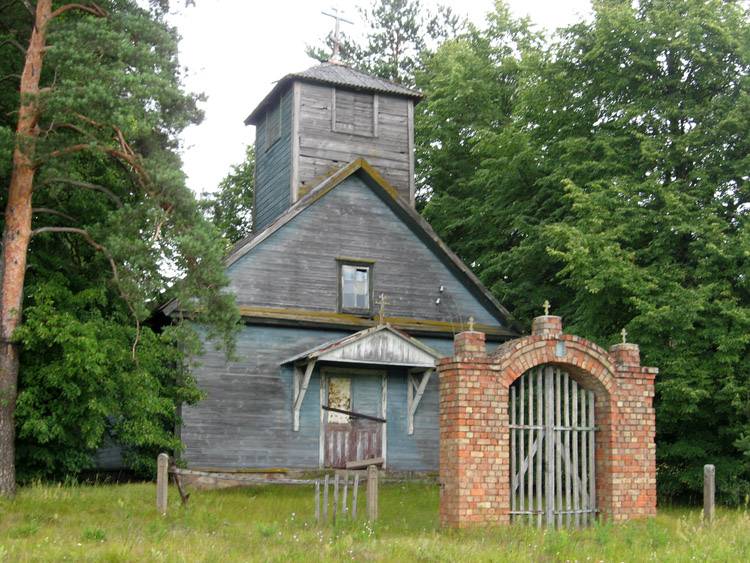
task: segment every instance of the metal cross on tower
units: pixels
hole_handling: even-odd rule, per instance
[[[549,314],[550,308],[550,304],[548,300],[545,300],[543,304],[544,312],[545,316],[548,316]]]
[[[334,37],[334,43],[333,52],[329,62],[337,63],[339,54],[340,40],[339,36],[340,34],[340,22],[351,24],[353,25],[353,22],[345,19],[340,15],[344,12],[332,7],[331,13],[325,12],[321,12],[323,15],[334,18],[335,22]]]

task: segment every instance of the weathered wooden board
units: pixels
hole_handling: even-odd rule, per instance
[[[386,307],[386,315],[454,322],[459,329],[471,315],[479,323],[496,325],[500,322],[480,301],[425,239],[411,229],[392,208],[357,176],[351,176],[229,267],[230,286],[240,305],[306,309],[321,311],[337,311],[337,257],[344,256],[374,261],[373,288],[375,296],[384,293],[391,304]]]
[[[291,138],[292,120],[293,92],[290,88],[281,98],[281,134],[279,140],[267,148],[266,139],[267,134],[265,120],[261,121],[256,130],[256,150],[255,207],[254,227],[256,231],[261,230],[287,209],[291,203],[290,179],[292,172],[291,160],[292,148]]]
[[[376,107],[377,113],[374,128],[367,128],[367,135],[352,134],[337,117],[337,131],[333,130],[333,114],[334,90],[331,86],[303,83],[300,90],[299,127],[300,143],[299,182],[303,187],[312,182],[332,166],[362,157],[371,162],[396,189],[406,201],[412,201],[413,187],[409,173],[413,165],[413,153],[410,149],[409,99],[378,94]],[[370,108],[364,108],[364,101],[356,97],[358,106],[352,106],[353,98],[348,94],[338,98],[337,106],[345,113],[354,111],[361,118],[369,118]]]

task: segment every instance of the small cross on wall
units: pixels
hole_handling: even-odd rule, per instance
[[[626,329],[624,327],[620,333],[622,337],[622,344],[626,344],[627,342],[627,337],[628,333]]]
[[[384,325],[384,320],[385,306],[391,303],[386,299],[385,293],[380,293],[378,299],[375,303],[378,305],[378,325]]]
[[[547,316],[549,315],[550,307],[550,302],[547,300],[545,300],[543,304],[544,312],[545,316]]]
[[[474,330],[474,323],[475,321],[473,316],[470,316],[468,320],[468,328],[470,332],[473,332]]]

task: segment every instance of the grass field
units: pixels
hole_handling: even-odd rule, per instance
[[[151,484],[60,486],[40,485],[22,488],[14,501],[0,500],[0,561],[306,561],[329,560],[425,561],[750,561],[750,514],[745,510],[719,510],[713,527],[702,526],[700,510],[662,509],[657,519],[620,525],[599,525],[583,531],[542,531],[520,525],[477,531],[441,531],[438,527],[438,488],[433,485],[385,485],[381,490],[381,518],[374,527],[362,520],[318,529],[312,520],[313,508],[311,488],[264,487],[193,493],[188,507],[178,506],[176,490],[170,490],[171,509],[165,518],[155,514],[155,486]]]

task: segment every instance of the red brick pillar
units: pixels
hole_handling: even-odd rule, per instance
[[[507,469],[509,462],[508,405],[508,389],[502,385],[485,352],[485,334],[471,331],[458,334],[455,339],[453,357],[442,359],[438,366],[440,393],[440,473],[441,487],[440,519],[443,526],[464,527],[475,525],[490,525],[508,521],[509,491]]]
[[[617,394],[611,398],[615,404],[612,433],[613,453],[610,464],[612,491],[610,516],[616,521],[656,515],[655,412],[653,404],[655,378],[659,369],[641,366],[639,348],[637,344],[623,343],[610,347],[609,353],[615,364],[615,375],[618,381]]]
[[[561,316],[546,315],[535,317],[532,321],[532,336],[541,336],[545,338],[557,338],[563,334],[562,324],[562,320]]]

